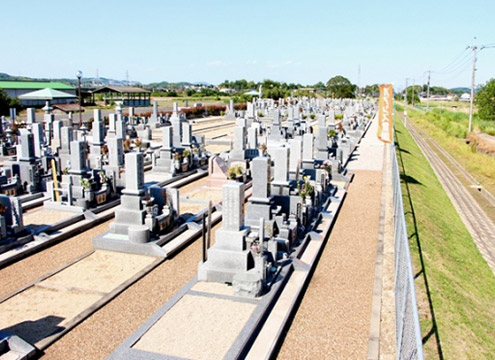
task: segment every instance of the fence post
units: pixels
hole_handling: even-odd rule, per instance
[[[395,150],[395,144],[391,145],[392,157],[392,171],[394,210],[395,262],[395,275],[394,284],[396,327],[396,355],[397,359],[415,359],[424,360],[422,342],[422,337],[420,329],[414,282],[414,277],[411,258],[409,248],[409,244],[402,197],[399,168]],[[406,344],[412,344],[407,347]],[[411,307],[411,311],[407,310]]]

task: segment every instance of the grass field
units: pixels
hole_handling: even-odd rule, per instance
[[[453,110],[447,107],[432,107],[430,104],[430,109],[428,112],[424,111],[425,107],[418,109],[412,109],[409,105],[408,110],[408,115],[414,118],[419,116],[428,119],[428,121],[433,123],[437,126],[440,127],[451,135],[460,138],[466,138],[468,127],[469,111],[465,112],[466,111]],[[480,119],[475,111],[473,118],[473,131],[481,131],[495,136],[495,121],[492,121]],[[396,104],[396,109],[403,112],[403,104]]]
[[[194,103],[201,103],[204,105],[224,105],[228,104],[231,97],[225,96],[220,97],[213,96],[209,97],[153,97],[152,100],[157,100],[158,106],[163,107],[172,107],[173,103],[176,102],[178,103],[178,106],[185,106],[185,101],[187,100],[189,106],[193,106]]]
[[[397,120],[396,129],[396,137],[397,153],[403,186],[404,205],[416,280],[416,289],[425,354],[427,359],[494,359],[495,350],[495,277],[482,257],[455,209],[423,154],[401,122]]]
[[[491,193],[495,193],[495,157],[477,152],[474,146],[467,145],[464,139],[467,131],[467,114],[453,113],[445,110],[441,110],[425,113],[424,111],[408,109],[408,118],[416,124],[430,136],[434,139],[446,150],[465,168]],[[474,128],[482,126],[487,133],[495,133],[495,123],[493,122],[474,122]],[[404,107],[396,106],[397,110],[402,112]]]
[[[419,105],[422,107],[426,107],[428,105],[429,108],[437,108],[450,110],[456,112],[469,112],[470,103],[469,102],[461,101],[431,101],[431,99],[428,103],[425,99],[421,99],[421,101]],[[477,110],[476,106],[475,108],[475,112]]]

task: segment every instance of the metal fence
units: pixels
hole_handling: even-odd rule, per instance
[[[395,146],[391,146],[393,190],[394,200],[395,263],[395,304],[396,326],[396,351],[397,359],[418,359],[423,360],[423,354],[422,339],[419,322],[415,291],[414,279],[406,226],[404,214],[399,168],[395,150]]]

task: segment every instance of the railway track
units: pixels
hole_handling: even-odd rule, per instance
[[[483,196],[490,205],[495,209],[495,196],[482,186],[478,180],[473,176],[456,160],[432,138],[419,128],[415,127],[414,131],[416,131],[428,144],[439,152],[454,168],[458,170],[458,173],[462,175],[469,184],[473,187],[478,189],[481,196]]]
[[[440,147],[432,139],[420,133],[420,131],[409,121],[408,128],[412,136],[420,148],[432,167],[438,178],[458,212],[475,242],[479,250],[495,275],[495,224],[490,219],[461,182],[431,147]],[[442,149],[442,154],[446,151]],[[489,194],[487,199],[491,199]],[[446,158],[450,160],[451,156]]]

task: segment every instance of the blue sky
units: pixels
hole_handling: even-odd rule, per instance
[[[101,77],[124,79],[128,70],[130,80],[146,83],[154,81],[204,81],[217,84],[225,80],[245,79],[257,81],[268,78],[279,81],[313,84],[340,74],[361,85],[392,82],[398,89],[404,86],[406,77],[425,83],[427,70],[440,71],[432,73],[432,86],[470,86],[471,62],[466,46],[472,44],[475,35],[479,45],[495,43],[495,1],[425,1],[421,0],[407,1],[282,1],[274,0],[228,1],[108,0],[62,1],[17,0],[2,2],[0,27],[3,49],[0,64],[0,72],[35,77],[74,77],[76,70],[81,69],[85,76],[95,76],[97,69]],[[483,83],[495,76],[495,48],[483,50],[478,58],[477,84]]]

